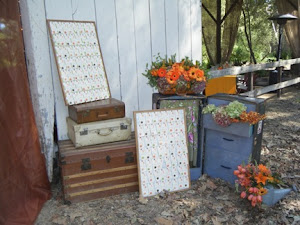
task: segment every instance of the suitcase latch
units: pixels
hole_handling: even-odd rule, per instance
[[[84,128],[84,130],[82,131],[80,131],[80,136],[87,135],[88,133],[88,128]]]
[[[88,117],[90,114],[90,110],[85,110],[82,115],[84,117]]]
[[[127,130],[128,129],[128,125],[126,125],[123,123],[120,124],[120,129],[123,130]]]
[[[134,161],[134,159],[133,152],[126,152],[125,155],[125,164],[129,163],[133,163]]]
[[[91,169],[91,167],[90,158],[86,158],[82,159],[81,171],[82,170],[87,170]]]
[[[114,111],[117,113],[120,112],[121,108],[120,110],[120,107],[114,107]]]

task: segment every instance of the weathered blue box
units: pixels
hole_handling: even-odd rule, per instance
[[[260,159],[261,143],[262,139],[263,123],[252,125],[245,123],[233,123],[227,127],[223,127],[215,123],[211,114],[205,114],[203,117],[204,138],[203,139],[202,146],[204,149],[204,173],[208,174],[209,176],[225,180],[233,184],[237,178],[232,172],[237,169],[237,166],[243,163],[247,163],[250,157],[258,162]],[[247,111],[255,111],[261,114],[265,114],[264,100],[262,99],[248,98],[223,94],[219,94],[208,97],[208,104],[213,104],[217,106],[222,105],[228,105],[231,101],[238,100],[247,106]]]

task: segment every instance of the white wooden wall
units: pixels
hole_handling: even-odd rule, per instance
[[[124,101],[126,108],[126,116],[132,118],[134,111],[138,110],[151,109],[153,89],[147,84],[147,80],[142,74],[145,70],[146,63],[151,63],[153,56],[159,54],[163,56],[177,54],[177,60],[187,56],[195,60],[202,60],[201,17],[201,0],[41,0],[37,1],[31,0],[21,0],[22,14],[31,14],[27,20],[22,19],[24,25],[28,30],[24,30],[26,54],[29,59],[33,59],[37,67],[48,67],[40,69],[44,71],[43,77],[52,78],[52,82],[41,82],[37,79],[38,74],[33,71],[28,71],[31,79],[32,98],[38,97],[40,102],[47,104],[49,109],[54,111],[46,119],[56,120],[58,136],[59,140],[67,139],[67,132],[66,119],[68,111],[65,105],[53,54],[46,28],[46,19],[74,20],[87,21],[95,21],[98,33],[104,62],[111,91],[112,97]],[[48,62],[39,65],[38,59],[42,57],[39,52],[42,48]],[[38,88],[48,90],[52,96],[44,96],[43,91],[34,91]],[[48,156],[48,175],[52,162]],[[35,113],[39,114],[40,107],[35,105]],[[55,151],[52,149],[47,149],[43,152]],[[45,10],[39,13],[35,10]],[[33,54],[28,48],[33,48]],[[54,98],[53,102],[49,101]]]

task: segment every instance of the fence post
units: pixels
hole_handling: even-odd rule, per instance
[[[252,71],[250,74],[250,90],[251,92],[254,88],[254,79],[253,76],[254,78],[254,74]]]
[[[282,79],[282,67],[278,67],[277,69],[278,73],[277,79],[277,83],[281,83]],[[278,89],[277,92],[277,97],[280,98],[281,96],[281,89]]]

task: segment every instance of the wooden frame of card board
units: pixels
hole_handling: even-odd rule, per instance
[[[62,20],[47,20],[48,30],[49,30],[52,47],[62,89],[65,103],[67,105],[71,105],[100,100],[110,98],[111,96],[110,90],[105,68],[96,26],[94,21],[84,21]],[[52,25],[55,23],[66,24],[70,26],[68,31],[66,28],[59,31],[53,30]],[[89,35],[89,31],[93,42],[88,42],[91,40],[84,39],[84,34]],[[62,39],[64,34],[65,42],[56,42],[55,39]],[[82,26],[90,27],[90,32],[87,27],[84,31]],[[89,61],[94,57],[94,62]],[[64,66],[64,61],[69,64]],[[71,27],[74,30],[70,30]],[[71,34],[73,38],[70,38]],[[62,48],[59,51],[58,48]]]
[[[137,158],[138,173],[139,181],[139,192],[141,197],[147,197],[155,195],[162,191],[166,190],[172,192],[187,190],[191,187],[190,174],[189,164],[188,159],[188,142],[186,131],[187,131],[186,124],[186,114],[184,108],[176,108],[172,109],[159,109],[155,110],[135,111],[134,114],[134,121],[136,142]],[[175,154],[175,143],[174,144],[173,149],[171,148],[174,152],[169,152],[169,154],[165,154],[164,158],[165,162],[159,161],[161,160],[162,152],[160,156],[159,154],[160,159],[158,161],[165,165],[165,169],[158,173],[166,176],[159,180],[163,180],[166,178],[165,182],[165,186],[168,186],[167,182],[173,182],[169,185],[175,184],[172,179],[185,179],[185,183],[184,187],[180,187],[180,184],[178,184],[179,188],[175,188],[171,189],[163,187],[155,190],[152,188],[154,192],[151,195],[150,190],[148,194],[149,188],[143,187],[142,186],[145,180],[143,177],[149,168],[143,169],[141,163],[145,164],[144,159],[150,157],[143,157],[141,153],[141,148],[146,146],[141,145],[139,136],[141,135],[140,130],[141,126],[137,125],[138,120],[137,118],[138,114],[147,113],[159,114],[162,112],[167,112],[169,116],[173,111],[182,111],[182,117],[180,122],[182,126],[183,130],[179,131],[185,135],[177,135],[176,138],[178,142],[176,144],[181,141],[183,142],[182,147],[184,148],[182,154],[183,156],[185,153],[185,157],[181,157],[180,166],[178,163],[174,165],[174,161],[172,165],[170,165],[173,169],[177,168],[181,168],[185,166],[184,172],[181,174],[185,177],[172,178],[168,176],[168,174],[172,176],[174,175],[170,173],[170,169],[168,172],[168,160],[174,160],[174,156],[180,157]],[[155,131],[165,134],[168,128],[163,124],[168,122],[158,118],[157,119],[158,123],[156,125],[160,130],[153,129],[153,122],[156,123],[155,119],[151,122],[149,116],[147,122],[152,128],[148,127],[149,131],[154,132],[150,135],[155,135]],[[158,136],[157,137],[159,144],[158,143],[159,148],[158,150],[163,152],[163,146],[160,142],[159,138],[167,138]],[[149,183],[155,183],[154,179],[149,179]],[[157,164],[157,169],[159,168],[159,164]],[[155,155],[151,154],[154,159]],[[156,169],[154,164],[153,168]],[[175,129],[172,126],[171,129]],[[147,189],[145,192],[144,189]],[[177,130],[174,131],[178,132]]]

